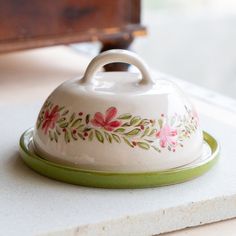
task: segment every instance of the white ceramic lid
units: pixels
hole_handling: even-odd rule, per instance
[[[83,77],[69,80],[58,87],[48,98],[40,111],[34,132],[34,140],[36,152],[42,156],[54,161],[86,169],[117,172],[142,172],[168,169],[187,164],[201,156],[203,139],[198,117],[195,108],[183,92],[175,85],[168,81],[151,78],[148,68],[141,58],[131,52],[123,50],[110,50],[99,55],[91,61]],[[103,65],[113,62],[123,62],[135,65],[140,70],[140,74],[128,72],[109,72],[97,73]]]

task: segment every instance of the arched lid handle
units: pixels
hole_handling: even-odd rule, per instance
[[[84,76],[80,81],[80,83],[85,84],[92,84],[96,78],[95,75],[100,68],[107,64],[119,62],[124,63],[131,64],[135,66],[140,70],[142,77],[142,78],[139,83],[141,85],[153,84],[154,83],[152,79],[151,78],[148,67],[144,61],[136,54],[127,50],[117,49],[113,49],[104,52],[95,57],[89,64],[85,72]]]

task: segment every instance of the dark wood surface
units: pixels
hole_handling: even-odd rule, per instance
[[[114,1],[110,0],[49,0],[45,1],[39,0],[0,0],[0,52],[7,52],[17,50],[46,46],[98,40],[102,42],[104,46],[102,50],[113,48],[128,48],[134,37],[145,34],[145,28],[140,25],[140,0],[118,0]]]

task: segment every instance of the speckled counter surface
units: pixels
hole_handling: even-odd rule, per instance
[[[236,174],[235,170],[236,162],[235,146],[236,134],[236,116],[232,106],[228,108],[223,105],[218,106],[215,99],[209,99],[215,96],[221,102],[223,98],[225,104],[233,101],[211,92],[202,96],[206,91],[178,80],[174,80],[181,87],[193,95],[193,99],[200,113],[203,128],[217,138],[221,144],[221,157],[218,163],[211,171],[196,179],[179,185],[157,188],[133,190],[110,190],[80,187],[58,182],[39,175],[26,167],[19,157],[18,150],[18,141],[22,132],[33,125],[42,102],[42,97],[37,103],[31,94],[31,100],[23,101],[19,104],[1,104],[0,129],[1,133],[0,142],[0,235],[93,235],[151,235],[183,228],[231,218],[236,216]],[[20,100],[21,94],[27,97],[26,91],[18,91],[17,95],[15,88],[14,95],[16,100]]]

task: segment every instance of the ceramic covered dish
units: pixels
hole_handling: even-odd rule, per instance
[[[33,133],[34,151],[42,157],[53,162],[77,167],[81,169],[122,173],[143,172],[166,170],[188,164],[201,157],[203,150],[203,137],[196,110],[185,94],[172,82],[151,77],[149,70],[143,60],[133,53],[125,50],[110,50],[99,55],[90,62],[83,77],[70,80],[62,84],[48,97],[39,114]],[[134,65],[140,70],[140,74],[128,72],[97,72],[101,67],[112,62],[122,62]]]

